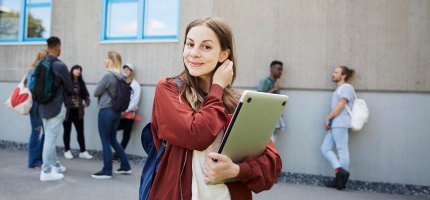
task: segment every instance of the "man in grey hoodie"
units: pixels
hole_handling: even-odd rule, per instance
[[[66,171],[66,168],[59,163],[56,153],[56,141],[62,130],[62,126],[65,116],[65,111],[63,95],[65,89],[68,93],[73,93],[73,87],[67,67],[63,62],[57,59],[61,53],[61,40],[57,37],[53,36],[47,39],[48,53],[46,60],[51,63],[52,70],[55,74],[54,83],[57,89],[55,95],[48,103],[40,104],[39,111],[43,123],[45,138],[42,157],[43,161],[42,170],[40,176],[40,181],[50,181],[63,179],[65,177],[62,173]]]

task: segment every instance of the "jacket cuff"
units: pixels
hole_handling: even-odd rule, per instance
[[[241,182],[245,182],[250,178],[251,174],[251,168],[249,164],[245,162],[243,162],[239,164],[240,171],[239,172],[238,176],[236,178],[240,180]]]
[[[212,85],[208,94],[208,96],[212,96],[218,99],[222,99],[223,93],[223,89],[220,85],[216,84],[212,84]]]

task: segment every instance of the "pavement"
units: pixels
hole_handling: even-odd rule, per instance
[[[141,171],[143,166],[142,164],[132,164],[133,171],[131,175],[114,175],[112,179],[98,180],[91,178],[91,174],[100,170],[102,166],[102,160],[96,159],[86,160],[78,158],[67,160],[60,156],[59,157],[62,164],[68,168],[65,173],[65,179],[59,181],[43,182],[39,180],[40,171],[27,168],[27,151],[16,151],[0,149],[0,199],[3,200],[66,200],[72,199],[87,200],[96,200],[100,199],[107,200],[136,200],[138,197],[138,191]],[[259,200],[366,200],[430,200],[430,197],[418,196],[392,195],[372,192],[348,190],[340,191],[333,189],[323,187],[285,183],[276,183],[272,189],[258,194],[254,194],[254,199]],[[119,163],[114,163],[113,169],[119,168]]]

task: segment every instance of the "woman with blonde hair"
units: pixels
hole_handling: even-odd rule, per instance
[[[158,150],[163,145],[167,144],[149,195],[149,199],[219,199],[252,199],[251,191],[260,192],[271,188],[282,168],[281,158],[273,144],[270,140],[263,154],[257,157],[248,157],[240,163],[234,163],[228,156],[216,153],[229,120],[238,102],[239,95],[232,88],[232,84],[236,76],[236,64],[232,32],[229,26],[222,20],[211,17],[206,17],[192,21],[186,29],[183,52],[184,71],[178,76],[160,80],[156,87],[155,95],[152,113],[152,123],[151,128],[155,145]],[[221,183],[224,179],[236,178],[235,182]]]
[[[42,121],[39,115],[39,104],[33,100],[33,104],[29,114],[30,118],[31,126],[31,134],[29,140],[29,147],[28,168],[41,169],[42,163],[42,156],[44,139],[44,135],[42,129]],[[37,53],[30,66],[27,74],[27,78],[24,83],[28,87],[30,81],[35,69],[36,65],[48,55],[48,50],[42,49]]]
[[[105,60],[105,67],[107,68],[107,72],[103,75],[102,79],[98,82],[94,94],[94,96],[98,98],[98,105],[99,109],[98,120],[98,129],[102,144],[103,154],[103,166],[102,170],[96,173],[92,174],[92,177],[98,179],[112,178],[112,154],[111,145],[119,156],[121,163],[121,167],[114,172],[118,174],[129,174],[132,172],[131,167],[123,149],[116,139],[116,133],[121,117],[121,113],[113,109],[112,101],[112,97],[116,95],[116,85],[119,84],[119,80],[123,80],[126,78],[119,74],[122,63],[120,54],[114,51],[109,51]]]

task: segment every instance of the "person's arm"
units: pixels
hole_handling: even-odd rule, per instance
[[[55,68],[58,69],[58,73],[57,74],[60,78],[62,82],[64,88],[67,93],[72,94],[74,93],[73,87],[73,83],[69,74],[67,67],[64,63],[58,61],[54,61],[52,65],[56,65]]]
[[[89,106],[91,101],[90,100],[90,96],[85,82],[82,82],[83,86],[82,89],[83,87],[83,94],[84,94],[82,98],[84,100],[85,104],[84,103],[85,107],[88,107]]]
[[[278,90],[280,89],[279,81],[277,80],[274,84],[272,88],[267,91],[267,93],[273,93]]]
[[[325,121],[325,130],[331,129],[330,128],[330,120],[331,120],[341,113],[342,111],[345,107],[348,102],[348,100],[344,98],[341,98],[333,109],[326,118]]]
[[[141,92],[141,88],[139,84],[136,80],[133,79],[132,84],[131,82],[131,86],[133,90],[132,100],[131,98],[129,106],[126,111],[126,112],[131,111],[136,111],[138,107],[140,99]]]
[[[222,99],[223,92],[223,88],[217,84],[213,84],[201,107],[197,112],[192,109],[185,98],[181,97],[181,103],[178,98],[179,94],[179,88],[173,80],[170,79],[166,80],[162,80],[157,84],[154,98],[152,118],[152,127],[154,140],[157,150],[160,146],[160,141],[165,140],[170,144],[193,150],[203,151],[214,141],[216,137],[221,131],[227,121],[227,117]]]
[[[98,83],[97,82],[96,88],[94,92],[94,96],[97,97],[101,96],[102,93],[108,88],[109,84],[110,77],[108,73],[106,73]]]
[[[205,167],[204,171],[205,175],[205,181],[209,183],[216,183],[223,180],[231,178],[235,178],[247,186],[251,190],[256,193],[270,189],[275,182],[278,175],[281,171],[282,167],[282,161],[272,141],[269,141],[263,154],[257,157],[248,157],[238,164],[233,163],[230,158],[224,155],[216,153],[209,153],[209,154],[205,161]],[[235,183],[226,183],[227,185]]]

